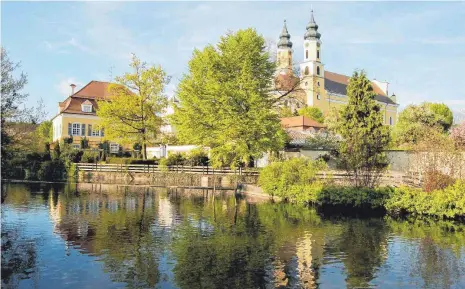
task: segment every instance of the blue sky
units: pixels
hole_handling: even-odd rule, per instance
[[[1,41],[13,60],[20,61],[29,78],[28,90],[32,104],[42,97],[50,118],[58,111],[57,103],[65,98],[69,92],[69,84],[74,83],[81,87],[92,80],[108,81],[128,69],[130,53],[134,53],[147,62],[162,65],[174,81],[166,88],[169,95],[175,90],[177,80],[185,73],[193,48],[201,48],[210,43],[216,43],[221,35],[230,30],[253,27],[268,40],[276,42],[285,18],[294,44],[295,61],[300,61],[303,55],[302,42],[312,5],[315,12],[315,18],[322,36],[322,57],[326,70],[349,75],[356,69],[365,69],[370,78],[390,81],[389,91],[395,93],[401,106],[424,101],[444,102],[456,110],[465,111],[465,2],[169,2],[1,2]]]

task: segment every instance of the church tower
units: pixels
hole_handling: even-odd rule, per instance
[[[300,64],[301,80],[301,88],[305,90],[307,95],[307,106],[316,106],[320,107],[324,105],[324,66],[321,62],[321,41],[320,39],[321,35],[318,31],[318,25],[316,24],[312,9],[311,14],[311,18],[306,27],[306,32],[304,35],[304,61]]]
[[[279,74],[292,74],[292,43],[290,40],[290,35],[287,29],[286,21],[285,19],[282,31],[280,35],[280,39],[277,45],[278,46],[277,51],[277,66]]]

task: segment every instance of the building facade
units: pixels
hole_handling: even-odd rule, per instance
[[[59,108],[58,113],[52,120],[53,136],[53,141],[59,141],[71,137],[73,138],[73,147],[77,148],[81,148],[81,140],[86,137],[90,147],[96,147],[105,140],[105,134],[103,129],[99,128],[99,118],[96,113],[98,109],[98,100],[109,100],[109,94],[108,87],[110,83],[97,81],[91,81],[81,89],[74,93],[75,84],[71,85],[72,90],[71,95],[58,105]],[[110,152],[118,152],[120,148],[119,144],[110,142]]]
[[[284,105],[289,106],[294,110],[304,106],[314,106],[319,108],[326,115],[334,108],[338,109],[348,103],[347,88],[350,77],[342,74],[327,71],[323,62],[323,48],[320,34],[312,11],[310,20],[306,27],[303,44],[303,62],[299,63],[298,74],[301,76],[297,76],[293,69],[293,52],[291,37],[288,31],[285,20],[277,47],[277,70],[275,80],[275,86],[279,94],[284,95],[286,90],[293,90],[284,102]],[[373,89],[376,94],[375,99],[381,107],[384,118],[385,125],[394,125],[397,120],[397,108],[396,97],[393,93],[390,97],[388,91],[388,83],[376,80],[372,80],[372,85]]]

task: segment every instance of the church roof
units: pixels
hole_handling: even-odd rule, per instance
[[[318,31],[318,26],[315,21],[313,13],[313,9],[311,12],[311,18],[309,22],[306,27],[307,30],[305,34],[304,35],[304,39],[307,40],[312,39],[312,40],[316,39],[320,39],[321,35]]]
[[[339,94],[343,95],[347,95],[347,85],[348,87],[350,77],[345,75],[327,71],[324,72],[325,84],[325,89],[327,92]],[[390,98],[386,94],[376,83],[372,82],[372,86],[374,91],[377,95],[375,96],[375,100],[385,103],[392,104],[397,104]]]
[[[277,45],[279,49],[280,48],[292,48],[292,42],[290,41],[290,37],[291,37],[287,29],[286,20],[284,20],[284,23],[282,31],[280,35],[280,39]]]

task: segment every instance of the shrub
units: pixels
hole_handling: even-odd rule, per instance
[[[449,186],[455,183],[455,179],[452,177],[439,171],[435,170],[432,170],[425,173],[424,182],[423,187],[426,192],[430,192],[434,190],[439,190],[444,189]]]
[[[324,161],[312,161],[301,158],[294,158],[284,161],[280,161],[272,163],[268,166],[262,169],[259,176],[258,183],[263,189],[265,193],[287,199],[287,200],[301,203],[311,201],[316,199],[316,191],[322,188],[322,184],[316,176],[317,172],[327,167]]]
[[[403,214],[424,215],[451,218],[465,217],[465,181],[459,180],[454,184],[443,189],[434,190],[428,193],[420,189],[404,187],[396,189],[393,195],[386,203],[386,209],[393,214]]]
[[[66,170],[64,163],[60,160],[54,160],[52,161],[46,161],[42,163],[41,164],[37,174],[39,179],[42,180],[49,180],[47,181],[56,180],[61,180],[65,174]]]
[[[80,140],[80,144],[82,149],[86,149],[89,148],[89,142],[87,138],[85,137],[84,137]]]
[[[143,160],[143,159],[130,158],[110,157],[109,156],[106,160],[106,163],[111,164],[144,164],[153,165],[158,163],[158,159]]]
[[[82,155],[81,160],[82,163],[93,163],[99,161],[99,152],[94,150],[85,150]]]
[[[167,166],[178,165],[183,165],[186,159],[184,155],[180,153],[176,153],[174,154],[169,154],[167,158],[166,159],[166,164]]]
[[[198,148],[191,151],[187,154],[187,157],[184,163],[185,165],[196,166],[205,166],[209,164],[209,159],[207,154],[202,148]]]
[[[315,202],[317,204],[322,205],[341,206],[357,208],[361,208],[378,209],[383,208],[385,204],[390,197],[394,190],[394,189],[390,187],[374,188],[376,189],[368,188],[344,187],[334,186],[330,186],[322,189],[319,193]]]

